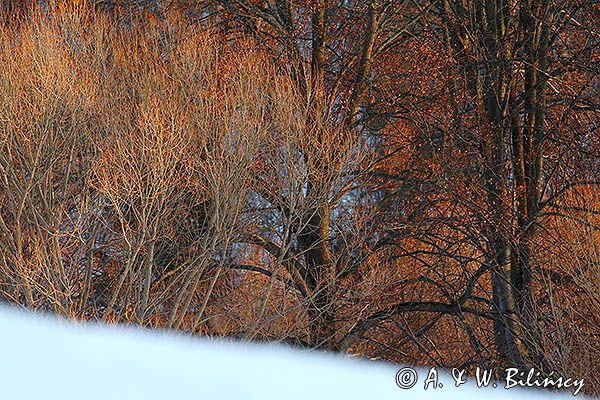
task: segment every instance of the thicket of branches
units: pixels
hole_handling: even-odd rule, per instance
[[[395,361],[454,367],[532,367],[586,380],[590,394],[600,389],[594,370],[600,361],[600,191],[599,78],[600,10],[592,1],[505,0],[372,1],[212,1],[194,2],[51,2],[37,7],[4,1],[0,57],[0,299],[78,319],[129,322],[205,335],[281,341]]]

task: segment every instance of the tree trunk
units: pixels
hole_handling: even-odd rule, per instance
[[[330,211],[329,206],[326,201],[318,209],[312,210],[305,228],[298,236],[299,243],[306,261],[307,271],[305,280],[310,287],[312,295],[308,300],[308,315],[310,327],[311,344],[317,348],[335,348],[334,339],[335,331],[333,327],[334,315],[333,303],[336,283],[335,267],[331,260],[331,255],[329,245],[329,233]]]

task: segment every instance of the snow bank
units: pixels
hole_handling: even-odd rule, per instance
[[[48,317],[41,317],[7,308],[0,308],[0,398],[9,400],[78,399],[112,400],[117,399],[138,400],[163,399],[167,400],[190,399],[291,399],[470,399],[549,398],[548,392],[496,389],[479,389],[470,383],[455,388],[449,375],[439,376],[444,388],[424,390],[422,384],[427,371],[419,370],[419,383],[411,389],[399,389],[395,377],[399,367],[383,363],[371,362],[299,351],[273,345],[252,345],[224,343],[188,338],[172,334],[150,332],[130,328],[89,325],[82,326]]]

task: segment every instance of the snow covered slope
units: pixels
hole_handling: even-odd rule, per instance
[[[190,399],[291,399],[472,399],[551,398],[547,392],[495,389],[478,389],[471,383],[455,388],[449,375],[439,376],[444,388],[423,390],[422,382],[427,372],[419,370],[419,383],[411,389],[400,389],[396,384],[395,375],[400,368],[386,364],[298,351],[271,345],[223,344],[169,334],[94,325],[78,326],[68,322],[37,316],[7,308],[0,308],[0,399],[15,400],[32,400],[55,399],[65,400],[84,399],[113,400],[117,399],[138,400],[163,399],[167,400]]]

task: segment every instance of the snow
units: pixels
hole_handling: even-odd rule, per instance
[[[227,343],[132,328],[75,323],[46,316],[41,316],[0,306],[0,399],[61,399],[143,400],[158,399],[172,400],[183,399],[291,399],[478,399],[549,398],[555,395],[535,390],[478,388],[472,382],[455,388],[451,376],[446,374],[439,376],[444,388],[424,390],[422,382],[428,371],[419,369],[419,383],[411,389],[401,389],[396,385],[395,376],[401,366],[291,349],[276,345]]]

